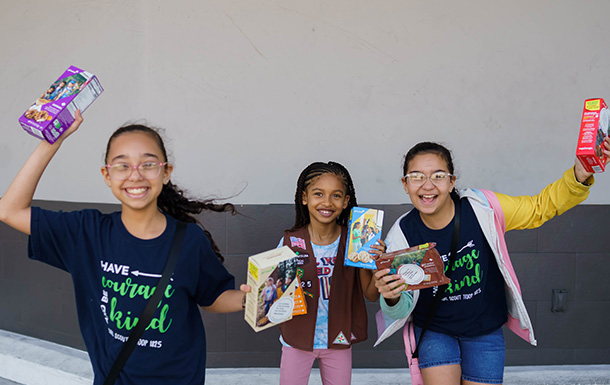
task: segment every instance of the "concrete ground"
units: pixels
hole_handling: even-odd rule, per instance
[[[0,330],[0,385],[53,385],[57,384],[68,385],[91,384],[93,376],[86,352],[21,335]],[[505,368],[504,385],[610,385],[610,365],[591,365],[571,366],[527,366],[509,367]],[[245,368],[223,369],[208,368],[206,374],[206,385],[231,385],[236,384],[263,385],[279,383],[279,368]],[[411,385],[408,369],[404,369],[353,369],[352,385]],[[321,385],[319,371],[314,369],[309,381],[309,385]]]

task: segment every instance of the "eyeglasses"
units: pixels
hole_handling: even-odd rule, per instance
[[[433,185],[440,187],[446,185],[455,175],[448,173],[439,171],[427,176],[423,173],[415,172],[407,174],[403,177],[409,184],[418,187],[424,185],[427,179],[429,179]]]
[[[111,177],[116,180],[121,181],[128,179],[132,174],[133,170],[137,170],[141,177],[149,180],[154,179],[160,175],[161,168],[167,164],[167,162],[162,162],[158,163],[154,162],[145,162],[135,166],[124,163],[107,164],[106,167]]]

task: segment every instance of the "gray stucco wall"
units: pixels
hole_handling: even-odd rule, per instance
[[[610,274],[610,253],[607,243],[606,219],[610,217],[610,205],[582,205],[534,230],[515,231],[507,233],[507,241],[529,313],[534,325],[538,344],[535,348],[506,331],[507,345],[507,365],[576,364],[610,364],[610,333],[605,325],[610,316],[610,290],[606,282]],[[78,328],[71,281],[68,274],[38,262],[27,260],[27,236],[0,223],[0,328],[84,349]],[[236,277],[237,283],[246,281],[247,256],[275,247],[284,229],[292,225],[293,205],[239,205],[241,215],[213,214],[201,218],[204,224],[212,233],[226,258],[226,266]],[[278,367],[280,354],[277,328],[255,333],[244,321],[242,312],[225,315],[203,314],[208,340],[208,367]],[[378,303],[369,303],[369,340],[354,346],[354,367],[406,367],[401,336],[394,336],[376,348],[372,347],[375,337],[374,314],[378,309]],[[106,212],[118,209],[118,205],[38,201],[36,205],[57,210],[71,210],[94,207]],[[568,293],[567,310],[561,313],[551,313],[551,289],[566,289]],[[402,213],[409,209],[409,205],[364,205],[384,209],[386,229]]]

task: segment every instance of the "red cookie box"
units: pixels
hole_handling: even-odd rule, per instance
[[[608,134],[610,123],[610,111],[604,100],[599,97],[594,99],[587,99],[584,104],[582,119],[576,154],[584,168],[589,172],[593,172],[597,173],[605,171],[606,165],[606,157],[602,150],[604,141]]]

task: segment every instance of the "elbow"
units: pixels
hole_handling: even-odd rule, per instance
[[[369,293],[365,294],[365,297],[368,301],[373,302],[377,302],[379,299],[379,292],[375,291],[375,293]]]
[[[0,221],[4,223],[7,221],[9,216],[6,209],[2,203],[3,203],[1,197],[0,200]]]

